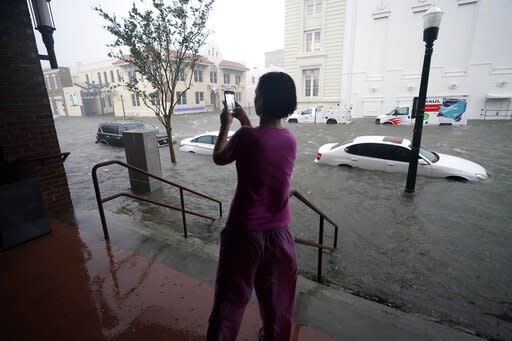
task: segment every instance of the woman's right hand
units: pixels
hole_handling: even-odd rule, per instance
[[[241,125],[251,126],[250,120],[246,112],[245,111],[238,102],[235,102],[235,107],[233,117],[237,118],[240,121]]]

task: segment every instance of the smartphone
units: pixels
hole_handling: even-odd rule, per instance
[[[235,93],[232,91],[224,91],[224,98],[226,103],[227,109],[230,114],[232,114],[234,113],[235,105]]]

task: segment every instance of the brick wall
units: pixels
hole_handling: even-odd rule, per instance
[[[45,162],[35,161],[20,161],[56,155],[61,152],[52,116],[31,22],[29,10],[26,1],[14,0],[1,0],[0,5],[0,60],[0,137],[0,143],[3,154],[3,159],[9,163],[16,163],[20,174],[27,174],[37,177],[41,184],[43,197],[47,213],[53,215],[72,207],[65,170],[62,163],[56,159],[52,159]],[[46,55],[46,50],[40,52]]]

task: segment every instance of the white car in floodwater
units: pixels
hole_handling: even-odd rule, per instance
[[[217,140],[218,135],[218,131],[214,131],[210,132],[207,132],[203,134],[188,138],[182,140],[179,145],[179,149],[184,152],[197,153],[197,154],[212,155],[213,153],[214,146]],[[228,140],[236,132],[232,131],[228,131]]]
[[[373,170],[408,173],[409,159],[411,151],[411,142],[407,139],[399,137],[371,136],[360,136],[349,142],[343,144],[337,143],[330,143],[322,145],[318,151],[315,163],[322,163],[337,166],[347,166]],[[466,181],[476,181],[488,179],[487,171],[481,166],[471,161],[459,157],[433,152],[420,146],[417,174],[420,175]]]

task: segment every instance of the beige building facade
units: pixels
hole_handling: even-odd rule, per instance
[[[312,106],[323,105],[332,106],[340,103],[341,89],[341,83],[340,79],[342,71],[345,9],[345,0],[285,0],[285,31],[284,54],[284,70],[291,75],[295,82],[297,89],[298,109]]]
[[[73,78],[73,86],[64,88],[65,97],[72,100],[66,101],[67,111],[71,116],[84,116],[113,115],[117,117],[128,117],[153,116],[154,112],[144,104],[141,97],[122,86],[129,78],[135,77],[150,90],[150,86],[129,62],[121,60],[108,60],[99,62],[84,64],[78,63]],[[176,88],[176,93],[180,98],[174,110],[175,114],[200,113],[198,112],[218,111],[222,103],[223,91],[227,90],[234,91],[239,102],[243,104],[245,95],[245,73],[248,69],[243,64],[222,59],[222,55],[216,46],[212,44],[208,44],[202,49],[200,58],[193,73],[190,69],[185,72],[184,76]],[[185,92],[190,77],[192,77],[191,87]]]

